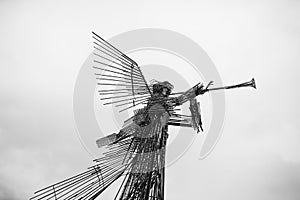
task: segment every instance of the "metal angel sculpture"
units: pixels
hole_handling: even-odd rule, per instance
[[[210,91],[222,89],[227,89],[250,86],[256,88],[254,79],[248,82],[231,86],[214,88],[210,88],[213,82],[209,82],[205,87],[201,82],[184,92],[178,93],[172,93],[173,85],[167,81],[152,81],[148,84],[138,64],[133,60],[99,36],[93,32],[94,46],[95,50],[93,51],[95,74],[100,88],[99,92],[101,100],[105,101],[104,105],[114,104],[122,112],[128,109],[134,108],[134,115],[125,121],[123,126],[119,132],[111,134],[95,141],[99,148],[107,148],[102,157],[95,160],[95,164],[82,173],[44,188],[36,192],[32,200],[56,200],[60,199],[67,200],[75,199],[82,200],[91,200],[95,199],[113,183],[117,180],[123,178],[122,183],[114,199],[125,200],[164,200],[165,163],[166,145],[168,137],[168,126],[180,126],[191,127],[198,132],[203,130],[200,109],[200,105],[197,101],[196,97]],[[176,108],[187,102],[189,102],[190,115],[186,115],[178,114]]]

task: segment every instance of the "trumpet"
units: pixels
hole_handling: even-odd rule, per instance
[[[256,85],[255,80],[253,77],[250,81],[235,85],[220,87],[212,88],[208,88],[207,86],[206,91],[220,90],[223,89],[230,89],[244,87],[252,87],[256,89]],[[207,85],[210,86],[210,85],[211,84]]]

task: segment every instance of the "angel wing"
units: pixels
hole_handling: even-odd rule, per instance
[[[94,42],[94,49],[95,49],[93,53],[94,57],[94,64],[93,68],[97,69],[96,78],[100,87],[99,93],[101,97],[100,100],[103,100],[105,105],[115,104],[116,107],[121,107],[120,112],[124,111],[137,105],[147,102],[148,98],[152,96],[152,91],[148,85],[144,77],[140,68],[136,62],[98,35],[92,31]]]
[[[110,144],[107,148],[108,150],[103,157],[95,160],[98,163],[90,167],[85,171],[81,173],[66,179],[44,188],[35,192],[35,196],[29,199],[32,200],[59,200],[57,199],[66,200],[92,200],[97,198],[101,194],[114,182],[127,172],[126,170],[130,167],[132,159],[132,153],[129,152],[134,152],[135,145],[132,145],[132,141],[131,138],[127,138],[124,136],[121,143]]]

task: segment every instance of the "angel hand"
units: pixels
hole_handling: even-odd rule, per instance
[[[197,90],[196,91],[196,95],[201,95],[207,92],[208,92],[208,88],[212,85],[213,85],[213,81],[210,81],[204,89],[204,86],[202,84],[198,86]]]
[[[202,84],[198,86],[195,92],[197,97],[197,95],[201,95],[208,91],[206,87],[205,89],[204,87]]]

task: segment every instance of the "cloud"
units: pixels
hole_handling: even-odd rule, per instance
[[[9,181],[5,181],[5,178],[0,176],[0,199],[3,200],[20,200],[16,198],[15,193],[12,189],[9,183]]]

